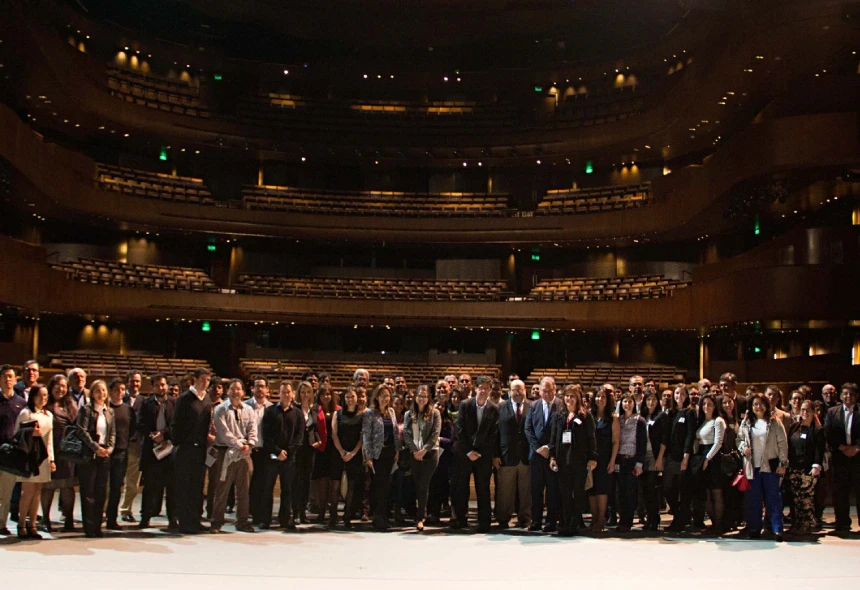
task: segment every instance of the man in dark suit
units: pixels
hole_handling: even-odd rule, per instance
[[[194,383],[179,398],[176,403],[171,431],[172,440],[176,448],[174,458],[177,516],[179,521],[180,531],[186,534],[196,534],[209,530],[200,523],[201,509],[203,502],[203,486],[206,467],[207,447],[211,423],[212,407],[207,391],[212,371],[205,368],[199,368],[193,373]]]
[[[857,405],[858,387],[853,383],[844,383],[841,389],[842,404],[829,409],[824,426],[825,436],[832,453],[833,491],[834,510],[836,518],[835,529],[840,532],[847,532],[851,530],[850,504],[850,491],[854,490],[860,514],[860,409]]]
[[[720,393],[717,397],[716,402],[716,407],[721,409],[723,397],[731,397],[735,402],[737,412],[741,421],[747,412],[749,398],[736,392],[737,379],[735,374],[729,372],[721,375],[719,381],[719,387]],[[702,391],[700,386],[700,396],[711,391],[706,392]]]
[[[555,532],[560,508],[560,500],[556,473],[551,470],[549,460],[550,451],[549,447],[552,421],[556,413],[563,408],[563,402],[556,398],[556,387],[554,379],[548,375],[540,380],[540,399],[535,400],[531,405],[525,421],[525,432],[530,448],[529,452],[532,510],[532,523],[528,530],[533,531]],[[546,525],[541,529],[543,519],[544,493],[546,493]]]
[[[503,402],[499,407],[499,435],[500,457],[495,460],[497,471],[497,486],[495,492],[495,515],[501,529],[508,528],[514,507],[515,500],[518,496],[517,517],[519,526],[524,528],[529,526],[531,518],[531,497],[529,467],[529,456],[530,446],[525,434],[525,421],[530,403],[526,398],[525,384],[518,378],[510,383],[510,400]]]
[[[475,397],[466,399],[460,403],[456,427],[458,438],[455,450],[457,465],[454,504],[455,517],[451,521],[451,528],[462,528],[467,523],[470,478],[473,474],[478,506],[478,533],[489,532],[491,515],[489,489],[494,457],[499,453],[499,408],[489,400],[489,396],[492,389],[492,379],[483,375],[477,379]]]
[[[141,403],[137,424],[137,428],[142,444],[140,459],[140,469],[142,474],[143,490],[139,528],[144,529],[150,527],[150,520],[160,512],[163,500],[166,494],[168,525],[169,531],[178,529],[174,492],[174,469],[172,453],[167,452],[172,444],[170,432],[176,400],[169,395],[169,386],[166,376],[159,374],[151,376],[153,393]]]

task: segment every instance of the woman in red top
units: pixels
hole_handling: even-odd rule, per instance
[[[330,386],[321,385],[317,391],[315,402],[317,417],[316,428],[321,444],[315,448],[317,453],[314,459],[314,464],[312,474],[312,480],[315,487],[317,502],[319,506],[317,522],[324,523],[326,508],[326,499],[328,495],[330,480],[331,463],[337,451],[332,441],[332,420],[336,411],[341,409],[337,402],[337,395]]]

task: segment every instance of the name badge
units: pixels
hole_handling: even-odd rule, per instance
[[[649,427],[654,425],[655,423],[655,421],[653,420],[649,420],[647,423],[647,424]]]
[[[581,425],[582,423],[581,419],[577,418],[575,418],[574,421],[577,425]]]
[[[678,421],[679,424],[685,423],[685,417],[680,417]]]
[[[565,444],[571,444],[572,442],[572,432],[569,430],[563,432],[562,443]]]
[[[807,434],[806,433],[802,433],[800,436],[800,439],[805,439],[807,438]]]

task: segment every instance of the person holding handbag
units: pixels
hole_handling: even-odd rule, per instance
[[[50,482],[52,473],[57,469],[54,461],[53,428],[53,415],[46,409],[49,399],[48,389],[44,385],[36,384],[28,390],[27,406],[18,414],[16,422],[16,431],[28,424],[34,426],[33,437],[41,437],[48,454],[39,466],[38,471],[33,473],[30,477],[18,477],[17,481],[21,484],[21,496],[19,504],[18,538],[42,539],[36,529],[36,519],[41,497],[41,492],[43,484]]]
[[[417,506],[415,521],[416,527],[419,532],[423,531],[430,484],[437,467],[440,454],[439,439],[442,421],[440,413],[430,402],[429,386],[422,385],[417,388],[411,409],[405,413],[403,434],[404,444],[410,455],[411,471],[415,487]]]
[[[87,538],[102,537],[102,525],[110,467],[109,461],[115,442],[115,423],[113,410],[107,406],[108,388],[105,381],[97,380],[90,387],[90,402],[82,407],[78,413],[76,424],[81,430],[81,438],[84,445],[94,456],[92,460],[79,465],[79,481],[84,531]]]
[[[693,457],[691,459],[691,473],[694,479],[694,485],[697,490],[706,493],[706,508],[711,520],[711,526],[708,532],[719,537],[724,533],[723,512],[724,514],[723,487],[724,476],[721,469],[721,452],[726,429],[726,424],[716,406],[716,397],[707,393],[701,398]]]
[[[788,433],[788,452],[789,462],[788,477],[793,505],[793,514],[792,525],[789,533],[793,535],[809,535],[815,525],[815,489],[822,470],[825,446],[824,432],[814,411],[812,401],[808,400],[801,402],[798,420],[792,424]]]
[[[780,488],[781,477],[785,475],[788,462],[788,443],[782,421],[773,417],[769,400],[762,394],[756,394],[750,399],[749,408],[740,428],[738,449],[744,457],[744,474],[749,481],[751,487],[746,493],[747,521],[746,536],[751,539],[760,539],[762,526],[762,503],[764,502],[771,521],[772,531],[778,541],[782,541],[783,525],[783,509]]]
[[[743,465],[743,459],[737,448],[737,443],[740,424],[736,400],[730,397],[718,397],[717,402],[721,400],[722,416],[726,424],[726,428],[723,439],[721,466],[724,475],[723,486],[724,513],[723,520],[725,530],[736,530],[744,520],[744,499],[743,494],[734,484],[736,478]]]
[[[41,497],[42,521],[46,532],[51,533],[53,528],[51,520],[51,508],[55,495],[55,491],[59,490],[61,511],[64,519],[63,532],[74,532],[73,518],[75,498],[75,464],[69,460],[63,460],[60,456],[55,456],[56,469],[51,474],[51,481],[42,486]],[[53,443],[55,451],[60,448],[66,426],[74,423],[77,416],[77,408],[68,390],[67,377],[61,373],[52,377],[48,385],[50,399],[46,408],[53,416]]]

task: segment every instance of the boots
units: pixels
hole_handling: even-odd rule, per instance
[[[328,525],[331,529],[337,525],[337,513],[340,488],[340,480],[336,481],[329,481],[328,494],[330,518]]]

